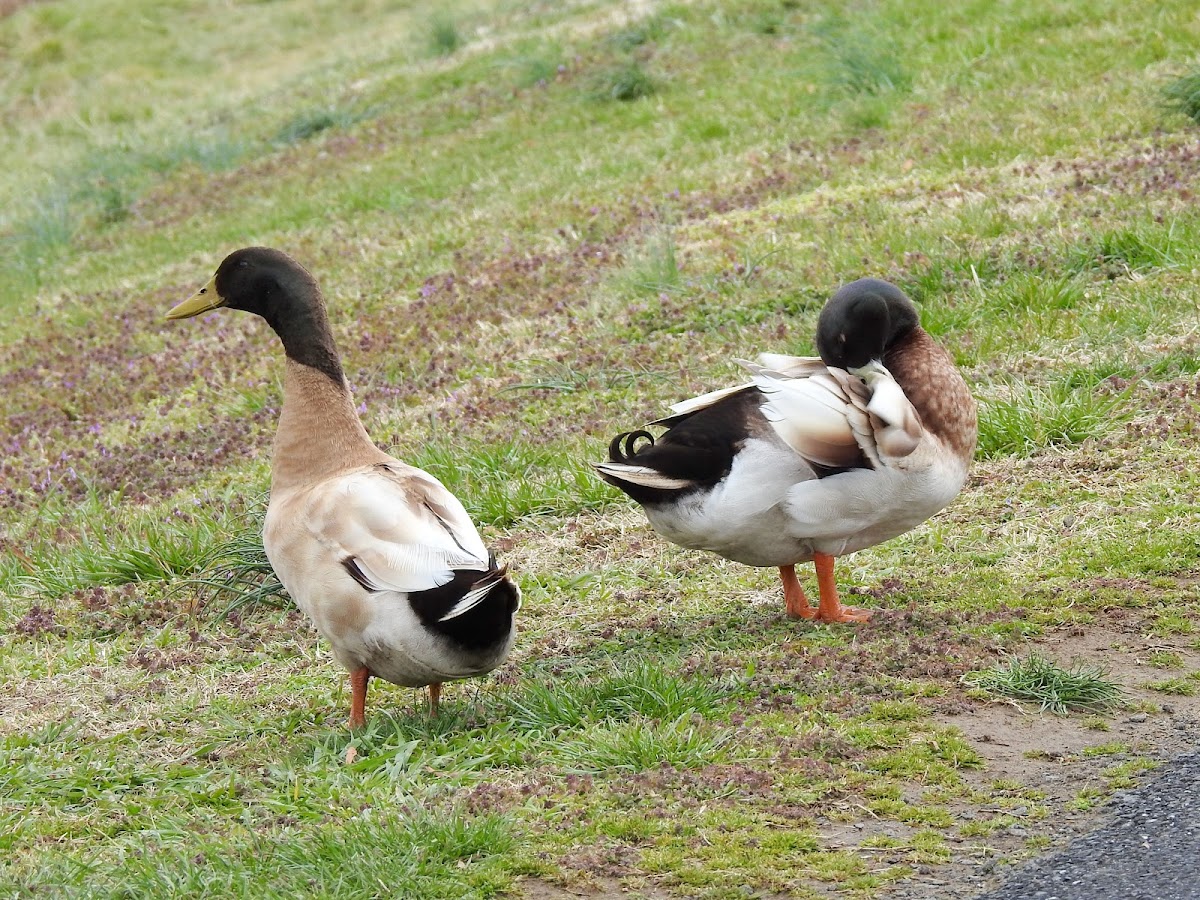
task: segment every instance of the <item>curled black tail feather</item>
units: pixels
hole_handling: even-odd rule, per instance
[[[618,434],[609,444],[609,462],[628,463],[636,456],[639,451],[655,444],[655,440],[652,434],[645,430],[636,430]],[[638,439],[644,439],[647,443],[640,448],[636,446]]]

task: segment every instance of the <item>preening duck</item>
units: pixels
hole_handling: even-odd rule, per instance
[[[283,586],[331,645],[335,659],[350,672],[351,696],[350,728],[362,727],[369,678],[374,675],[399,685],[429,688],[431,708],[436,715],[441,683],[487,673],[506,659],[514,639],[514,616],[521,601],[518,587],[487,549],[460,501],[432,475],[389,456],[374,445],[359,419],[342,369],[319,286],[306,269],[282,251],[251,246],[228,255],[203,289],[168,312],[168,319],[188,318],[224,306],[262,316],[281,339],[286,356],[284,399],[274,446],[270,498],[262,535],[266,553]]]
[[[903,292],[888,282],[867,278],[842,286],[826,304],[819,316],[816,339],[819,358],[763,354],[755,364],[738,360],[752,372],[752,381],[675,404],[671,415],[649,424],[668,427],[657,439],[646,430],[625,431],[611,441],[608,461],[594,464],[602,478],[641,504],[653,528],[666,539],[685,547],[709,551],[746,565],[779,567],[788,615],[828,622],[866,621],[871,612],[840,604],[834,576],[834,558],[883,542],[915,527],[946,506],[964,485],[977,439],[976,406],[949,354],[920,325],[916,307]],[[819,607],[813,610],[795,574],[795,564],[813,560],[818,577]]]

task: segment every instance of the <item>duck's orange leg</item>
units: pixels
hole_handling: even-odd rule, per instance
[[[349,728],[352,730],[363,727],[365,723],[365,703],[369,679],[371,675],[370,671],[367,667],[363,666],[350,673],[351,697],[351,707],[349,723]]]
[[[794,565],[779,566],[780,577],[783,584],[785,604],[787,615],[792,619],[807,618],[813,618],[818,613],[810,605],[806,595],[797,578]]]
[[[431,717],[437,717],[442,685],[441,683],[432,683],[428,686],[430,702],[430,711]]]
[[[823,622],[867,622],[874,612],[856,607],[843,606],[839,600],[834,573],[835,558],[828,554],[816,552],[813,559],[818,579],[819,595],[819,607],[815,615],[815,620]]]

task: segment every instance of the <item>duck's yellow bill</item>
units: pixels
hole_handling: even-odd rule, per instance
[[[166,319],[179,319],[192,317],[224,305],[226,301],[218,293],[216,289],[216,275],[210,281],[193,296],[169,310],[166,315]]]

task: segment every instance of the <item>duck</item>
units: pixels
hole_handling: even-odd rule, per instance
[[[436,716],[443,683],[488,674],[504,661],[513,647],[521,590],[488,549],[460,500],[433,475],[386,454],[373,443],[359,418],[332,333],[322,292],[315,278],[290,255],[272,248],[246,247],[227,255],[205,287],[167,312],[167,319],[186,319],[223,307],[258,314],[276,332],[285,353],[283,401],[273,447],[269,504],[264,518],[263,545],[271,565],[287,592],[331,646],[334,659],[350,673],[350,729],[364,727],[368,681],[374,676],[398,685],[428,688],[431,715]]]
[[[906,533],[944,508],[959,494],[967,478],[978,436],[976,403],[950,354],[921,327],[917,306],[895,284],[864,277],[840,287],[821,308],[816,331],[817,358],[764,353],[756,361],[736,360],[750,372],[750,380],[672,405],[670,415],[611,439],[606,460],[593,464],[599,476],[638,502],[656,533],[682,547],[706,551],[745,565],[778,568],[788,617],[827,623],[866,622],[874,611],[841,604],[835,578],[835,559]],[[814,609],[797,577],[795,565],[812,561],[816,572],[820,600]],[[655,425],[667,428],[657,437],[646,429]]]

